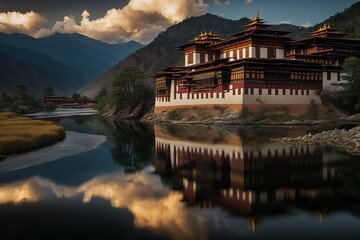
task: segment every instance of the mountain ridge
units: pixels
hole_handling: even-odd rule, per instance
[[[0,33],[0,53],[3,53],[2,58],[2,63],[5,64],[5,57],[8,56],[8,61],[12,63],[13,68],[10,68],[14,71],[21,71],[20,66],[26,65],[27,67],[34,66],[37,72],[44,72],[41,74],[37,74],[36,80],[34,75],[30,74],[30,79],[17,79],[12,76],[13,82],[21,83],[28,86],[32,93],[37,96],[41,95],[42,86],[50,86],[54,88],[56,93],[67,95],[69,96],[75,92],[86,84],[100,76],[114,65],[133,51],[144,46],[136,42],[132,42],[121,44],[109,44],[95,40],[79,34],[62,34],[58,33],[45,38],[41,38],[37,39],[27,35],[16,33],[10,34]],[[6,79],[3,77],[0,80],[0,90],[10,93],[15,90],[16,84],[5,83]],[[59,84],[52,81],[44,77],[50,75],[59,80]],[[18,73],[14,72],[11,75],[7,69],[7,75],[14,76],[21,76]],[[33,82],[41,83],[41,86],[30,86]],[[0,76],[4,75],[5,69],[0,69]],[[66,85],[61,88],[61,84]],[[20,65],[16,67],[16,63]]]

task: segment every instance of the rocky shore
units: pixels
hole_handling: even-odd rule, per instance
[[[271,139],[271,141],[289,144],[291,146],[296,146],[300,144],[312,145],[317,144],[327,146],[331,146],[347,152],[353,155],[360,155],[360,125],[349,130],[341,129],[337,129],[326,131],[313,135],[310,133],[304,136],[294,137],[288,137]]]
[[[149,113],[142,118],[141,121],[146,122],[157,124],[196,124],[219,125],[290,125],[315,125],[344,122],[345,123],[356,123],[360,122],[360,114],[353,115],[348,117],[344,116],[327,119],[323,118],[313,119],[309,119],[305,117],[298,118],[294,117],[290,118],[281,118],[281,115],[278,119],[274,118],[263,118],[257,119],[253,117],[247,117],[242,116],[235,112],[226,111],[221,114],[214,116],[194,116],[190,114],[186,115],[184,114],[176,116],[171,116],[170,112],[153,113]]]

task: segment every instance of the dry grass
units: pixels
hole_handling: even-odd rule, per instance
[[[17,116],[15,113],[5,112],[0,112],[0,155],[7,155],[17,153],[26,152],[34,149],[53,144],[54,143],[63,140],[66,136],[64,128],[50,121],[34,120],[30,118]]]

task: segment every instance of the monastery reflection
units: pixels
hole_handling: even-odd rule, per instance
[[[187,139],[184,133],[180,135],[170,134],[156,127],[155,131],[156,153],[156,172],[161,175],[164,180],[170,180],[174,186],[182,190],[184,199],[189,205],[201,207],[221,206],[234,214],[251,217],[252,225],[257,218],[267,214],[285,211],[288,206],[302,207],[306,208],[324,197],[333,197],[340,183],[337,166],[349,158],[330,149],[326,149],[315,146],[300,146],[293,148],[273,142],[269,142],[267,137],[261,138],[257,137],[256,141],[240,135],[223,134],[210,129],[205,130],[206,136],[195,137],[196,133],[191,134]]]

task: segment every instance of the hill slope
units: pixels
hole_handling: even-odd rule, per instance
[[[80,94],[85,95],[93,98],[104,85],[108,90],[111,86],[111,82],[114,75],[121,69],[128,66],[137,66],[144,69],[147,74],[151,74],[167,66],[178,65],[183,65],[183,52],[174,49],[176,46],[184,43],[197,35],[202,31],[208,31],[210,30],[220,35],[226,36],[233,33],[241,31],[243,26],[249,22],[249,19],[245,18],[236,21],[225,19],[211,14],[207,14],[202,16],[189,18],[180,23],[170,27],[164,32],[159,34],[150,44],[130,55],[97,80],[91,83],[84,88],[80,90]]]
[[[226,35],[241,31],[243,26],[248,23],[249,19],[243,18],[237,21],[229,20],[211,14],[207,14],[202,16],[189,18],[180,23],[169,28],[164,32],[160,34],[150,44],[130,55],[98,79],[79,91],[80,93],[93,98],[104,85],[107,89],[111,88],[111,83],[112,79],[120,69],[132,65],[142,67],[147,74],[152,74],[167,66],[183,65],[183,56],[182,52],[174,49],[176,46],[184,43],[198,34],[202,31],[210,30],[221,35]],[[360,2],[354,4],[343,12],[336,15],[311,28],[307,28],[286,24],[275,25],[270,27],[270,29],[291,31],[290,37],[300,38],[305,37],[312,31],[316,29],[325,22],[351,33],[358,31],[359,38],[360,36]]]
[[[7,75],[12,76],[13,82],[25,84],[32,90],[32,93],[38,96],[41,94],[42,86],[51,86],[60,94],[70,95],[91,81],[99,77],[122,59],[132,52],[144,46],[134,42],[113,45],[105,43],[77,34],[55,34],[45,38],[37,39],[21,34],[8,34],[0,33],[0,53],[2,53],[2,63],[8,62],[17,63],[26,64],[29,71],[31,66],[35,67],[34,71],[40,71],[45,73],[37,75],[36,79],[32,79],[33,75],[21,78],[19,72],[10,72],[9,69],[0,68],[0,75],[5,77],[5,70]],[[2,77],[0,80],[0,87],[7,92],[13,92],[15,84],[4,83],[9,80]],[[52,75],[58,82],[45,78],[45,75]],[[12,71],[20,71],[23,69],[13,66]],[[33,86],[36,81],[39,85]]]

